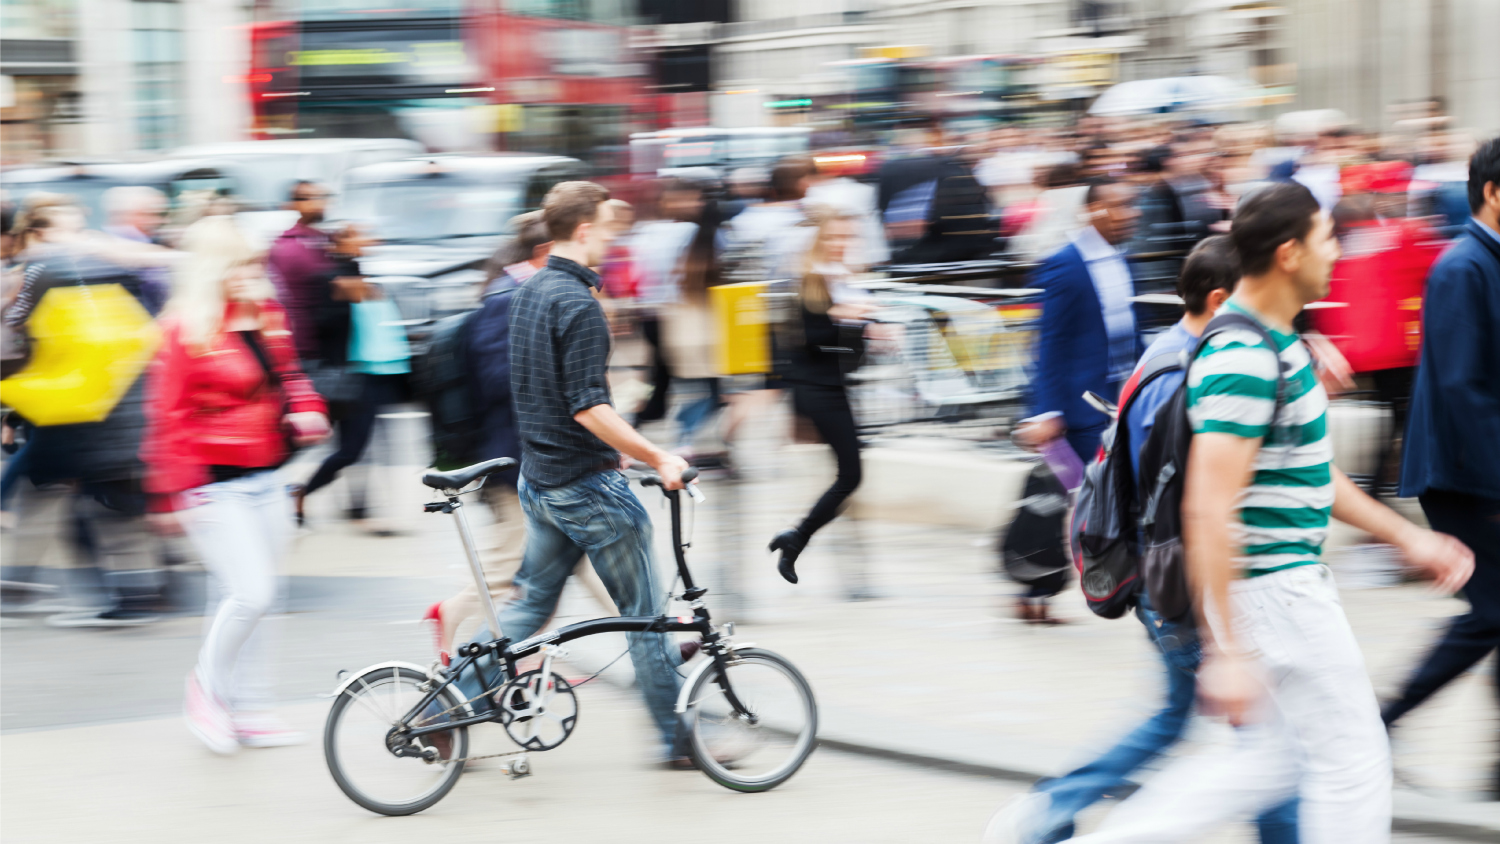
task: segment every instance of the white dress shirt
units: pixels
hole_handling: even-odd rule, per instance
[[[1133,282],[1122,253],[1103,238],[1093,226],[1087,226],[1073,233],[1072,240],[1085,262],[1100,302],[1103,317],[1111,348],[1111,375],[1113,379],[1122,365],[1126,375],[1135,362],[1133,358],[1135,325],[1132,308]]]

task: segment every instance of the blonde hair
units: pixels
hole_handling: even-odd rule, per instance
[[[819,268],[828,263],[827,237],[830,229],[834,223],[845,221],[858,221],[858,216],[843,210],[825,206],[810,206],[807,210],[807,225],[815,226],[814,236],[801,262],[799,296],[803,305],[808,311],[818,314],[826,313],[832,305],[832,298],[826,278]]]
[[[191,347],[203,347],[221,335],[227,302],[224,287],[225,279],[238,267],[259,260],[260,255],[229,216],[208,216],[194,223],[184,231],[180,245],[186,256],[175,266],[171,296],[163,312],[180,326],[182,342]],[[259,303],[275,297],[275,288],[263,275],[254,299]]]

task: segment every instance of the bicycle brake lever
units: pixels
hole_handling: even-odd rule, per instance
[[[685,485],[685,489],[698,505],[706,502],[706,497],[699,488],[697,482],[692,482]]]

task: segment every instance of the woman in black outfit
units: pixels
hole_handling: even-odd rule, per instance
[[[781,552],[777,571],[789,582],[798,583],[794,564],[814,533],[832,520],[861,482],[860,442],[846,389],[844,373],[858,359],[863,343],[864,319],[874,308],[854,300],[858,294],[846,286],[849,272],[844,265],[845,255],[857,237],[858,217],[832,211],[817,221],[816,233],[802,261],[797,301],[787,322],[778,329],[778,345],[784,344],[785,362],[783,380],[791,390],[796,413],[810,421],[835,454],[838,471],[833,485],[824,493],[798,527],[781,532],[770,542],[769,549]]]

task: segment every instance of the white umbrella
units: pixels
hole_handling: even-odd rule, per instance
[[[1219,76],[1183,76],[1134,81],[1117,84],[1101,95],[1089,109],[1089,113],[1098,116],[1120,116],[1159,113],[1171,113],[1190,110],[1217,110],[1237,107],[1254,91],[1242,83]]]

